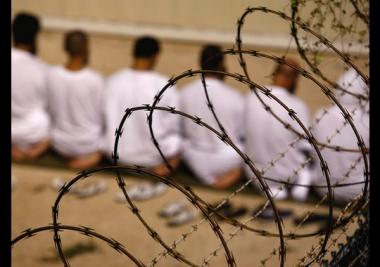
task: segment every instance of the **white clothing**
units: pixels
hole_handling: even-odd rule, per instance
[[[11,104],[11,117],[12,121],[11,132],[12,143],[22,148],[26,148],[43,140],[49,138],[49,117],[46,108],[46,75],[47,65],[30,53],[16,48],[12,48],[11,57],[12,70],[11,77],[12,81]]]
[[[53,148],[63,155],[70,157],[80,156],[96,152],[101,149],[102,131],[103,125],[102,108],[102,98],[104,89],[103,80],[100,74],[88,68],[84,68],[77,71],[68,70],[61,66],[55,66],[49,71],[48,80],[48,99],[49,109],[52,119],[52,128],[51,132]]]
[[[261,172],[265,170],[264,176],[284,181],[286,181],[291,177],[290,182],[297,182],[298,177],[294,177],[294,171],[298,170],[306,158],[302,150],[308,150],[312,149],[307,140],[300,140],[296,142],[294,146],[287,151],[289,147],[298,137],[295,133],[285,127],[265,109],[255,94],[251,92],[247,99],[246,110],[245,130],[246,134],[246,152],[255,165]],[[298,98],[290,93],[286,89],[276,86],[266,86],[266,88],[271,89],[271,93],[296,112],[296,115],[307,128],[309,125],[309,111],[305,104]],[[275,114],[285,122],[290,124],[297,131],[304,134],[302,128],[298,125],[297,121],[292,119],[284,108],[274,100],[267,97],[258,90],[259,95]],[[266,180],[267,183],[272,192],[277,192],[277,188],[284,185]],[[256,179],[254,174],[246,164],[245,169],[247,177]],[[281,198],[286,197],[285,193],[281,193]],[[274,165],[268,168],[274,160],[276,161]],[[280,153],[286,153],[284,157],[281,157]]]
[[[357,139],[350,125],[347,124],[344,128],[340,130],[340,134],[336,134],[336,129],[340,129],[343,125],[345,120],[339,108],[336,105],[327,109],[328,113],[323,116],[319,123],[314,127],[313,133],[318,142],[327,143],[327,138],[331,138],[331,145],[354,149],[358,149]],[[324,148],[321,153],[327,163],[330,172],[330,180],[331,184],[340,183],[350,183],[364,181],[364,163],[363,159],[357,164],[355,169],[351,171],[349,177],[343,180],[342,179],[350,169],[351,165],[355,163],[362,155],[361,153],[347,152],[342,151],[338,152],[328,148]],[[369,147],[369,114],[368,105],[361,103],[353,96],[336,92],[336,96],[338,100],[350,113],[354,124],[362,138],[367,148]],[[350,92],[363,95],[368,88],[352,68],[340,77],[338,84]],[[334,197],[343,201],[348,201],[360,194],[365,184],[353,185],[355,186],[339,187],[334,189]],[[314,184],[325,185],[327,184],[326,180],[319,165],[314,168]],[[316,119],[322,116],[323,108],[316,113]],[[321,194],[327,193],[327,189],[317,188]]]
[[[240,167],[242,163],[242,159],[233,148],[223,142],[212,132],[206,128],[198,125],[189,119],[183,118],[182,123],[185,140],[183,146],[183,159],[200,179],[207,184],[212,184],[216,182],[217,176],[222,175],[236,167]],[[213,78],[207,78],[206,82],[208,93],[216,114],[220,122],[233,142],[242,150],[242,143],[244,102],[243,97],[237,90],[227,85],[220,80]],[[207,105],[204,89],[201,80],[197,80],[183,88],[180,93],[181,111],[200,118],[219,132],[221,132],[216,121]]]
[[[338,79],[337,83],[348,92],[361,95],[368,96],[369,92],[369,89],[364,82],[357,72],[352,68],[346,72]],[[360,100],[356,97],[343,91],[335,91],[336,97],[343,106],[362,106],[368,104],[368,101],[360,99]]]
[[[106,132],[104,146],[104,151],[110,159],[114,150],[115,136],[115,131],[118,127],[126,109],[147,104],[151,105],[154,100],[154,96],[168,83],[168,78],[153,71],[142,71],[130,69],[124,69],[110,76],[107,82],[104,108],[106,119]],[[122,136],[119,140],[118,152],[120,163],[133,165],[134,164],[148,167],[152,167],[162,163],[163,161],[158,151],[152,141],[147,120],[148,111],[139,110],[135,112],[125,121]],[[165,111],[155,110],[153,114],[153,129],[155,136],[164,155],[168,158],[177,155],[179,152],[181,140],[179,132],[179,116]],[[170,87],[164,94],[158,106],[168,107],[166,106],[178,107],[178,94],[175,87]]]

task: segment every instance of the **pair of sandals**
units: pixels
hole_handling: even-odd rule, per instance
[[[94,181],[91,183],[86,184],[83,186],[78,186],[74,184],[70,189],[68,192],[76,195],[80,198],[85,198],[104,192],[107,188],[107,184],[106,182],[101,180],[102,181]],[[55,177],[52,182],[52,187],[58,191],[62,189],[62,187],[67,183],[60,177]]]
[[[127,193],[131,200],[138,200],[136,201],[147,200],[156,197],[162,194],[167,190],[168,186],[162,183],[149,184],[147,183],[143,183],[131,187],[127,189]],[[107,189],[107,185],[105,181],[95,181],[80,187],[76,185],[74,185],[70,188],[69,193],[74,194],[81,198],[89,197],[103,192]],[[66,182],[60,177],[53,178],[52,184],[53,188],[59,191],[64,186]],[[115,197],[115,202],[125,203],[126,199],[123,192],[118,192]]]
[[[260,205],[259,207],[252,211],[254,212],[250,215],[259,219],[266,220],[273,220],[275,219],[275,215],[273,209],[271,205],[268,205],[264,208],[263,209],[264,205]],[[293,215],[293,211],[292,209],[284,208],[277,208],[277,211],[280,218],[281,216],[281,219],[285,219]]]
[[[320,225],[320,229],[319,231],[323,232],[327,228],[327,224],[329,216],[326,214],[317,213],[313,213],[308,216],[308,218],[304,221],[306,214],[299,217],[294,217],[292,222],[296,225],[302,223],[302,225],[308,225],[314,223],[319,223]],[[255,216],[260,219],[267,220],[274,220],[275,216],[272,207],[269,205],[265,208],[262,211],[262,204],[261,206],[254,210],[251,216]],[[292,209],[282,208],[277,208],[279,216],[283,219],[285,219],[293,215],[293,211]],[[337,216],[333,216],[333,222],[337,221]],[[260,210],[261,214],[257,214]]]
[[[192,221],[196,218],[197,214],[194,210],[190,208],[184,200],[180,200],[178,201],[174,201],[169,203],[159,212],[159,216],[163,218],[168,219],[167,224],[169,227],[173,227],[182,225]],[[143,201],[151,199],[159,196],[166,192],[168,188],[166,184],[159,182],[155,183],[142,183],[132,186],[127,189],[127,193],[130,199],[134,201]],[[118,192],[115,198],[115,202],[125,203],[126,199],[123,192]]]
[[[157,197],[161,195],[167,191],[168,187],[166,184],[159,182],[155,183],[141,183],[133,186],[127,187],[126,191],[130,199],[136,201],[142,201],[151,199]],[[123,193],[124,192],[118,192],[115,197],[114,200],[117,202],[122,203],[126,203],[126,199]]]
[[[196,219],[197,215],[197,212],[187,204],[185,200],[178,200],[169,203],[159,212],[159,216],[163,218],[168,219],[167,224],[167,226],[172,227],[174,227],[186,224]]]
[[[186,201],[182,200],[177,201],[179,200],[168,203],[159,213],[159,216],[163,218],[168,219],[167,224],[169,227],[173,227],[182,225],[192,221],[197,217],[197,213],[187,205]],[[142,183],[132,186],[127,189],[127,193],[130,199],[134,201],[143,201],[151,199],[159,196],[166,192],[168,188],[166,184],[159,182],[155,183]],[[115,202],[125,203],[126,199],[123,192],[118,192],[115,198]]]

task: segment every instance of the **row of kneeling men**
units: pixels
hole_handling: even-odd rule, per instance
[[[120,70],[104,80],[99,73],[88,67],[89,41],[85,32],[76,30],[65,33],[64,48],[68,56],[65,66],[49,66],[36,57],[36,38],[39,28],[38,18],[27,14],[17,15],[13,23],[14,46],[12,50],[12,158],[17,161],[38,157],[50,147],[66,158],[69,167],[82,169],[97,165],[104,154],[110,160],[115,146],[115,129],[119,127],[126,109],[147,104],[152,104],[159,90],[169,83],[167,78],[154,70],[160,51],[160,44],[157,39],[147,36],[137,39],[133,48],[133,62],[131,67]],[[202,48],[199,59],[201,69],[206,71],[202,80],[200,76],[179,90],[174,86],[169,87],[162,95],[157,105],[163,107],[170,106],[200,119],[221,133],[219,137],[209,129],[189,118],[161,110],[154,110],[152,118],[153,132],[161,150],[174,170],[181,160],[204,182],[216,188],[227,188],[239,181],[243,169],[247,177],[253,177],[254,173],[234,148],[222,141],[226,133],[237,149],[248,155],[262,175],[273,179],[304,184],[327,184],[312,147],[306,139],[300,137],[286,125],[299,132],[304,133],[301,127],[281,104],[258,90],[247,97],[225,83],[226,68],[221,48],[216,45],[207,45]],[[119,164],[140,165],[148,167],[159,176],[170,174],[159,152],[152,141],[145,110],[134,111],[123,124],[123,133],[118,144]],[[308,107],[295,95],[298,80],[297,61],[291,58],[285,58],[284,62],[275,67],[272,84],[267,86],[273,96],[293,110],[305,127],[311,126]],[[357,140],[350,126],[346,123],[337,106],[319,111],[316,117],[318,122],[310,128],[317,141],[343,147],[355,148]],[[369,116],[368,103],[363,103],[355,94],[368,94],[368,89],[354,70],[348,70],[337,83],[351,93],[337,94],[337,98],[352,114],[353,120],[367,147],[369,137],[368,128]],[[328,148],[321,148],[322,154],[329,166],[332,185],[344,178],[344,183],[363,181],[363,161],[358,153],[338,152]],[[350,199],[359,193],[364,185],[360,184],[355,186],[341,187],[335,191],[335,198]],[[265,180],[276,199],[286,198],[289,194],[282,184],[269,179]],[[295,186],[290,192],[297,198],[304,199],[307,191]],[[276,119],[274,113],[282,122]]]

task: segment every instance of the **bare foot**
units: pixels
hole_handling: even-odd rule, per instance
[[[230,187],[237,182],[240,178],[241,174],[241,169],[239,168],[235,168],[237,169],[233,169],[224,174],[217,177],[216,182],[213,184],[211,185],[215,188],[220,189],[226,189]]]
[[[12,146],[11,152],[12,158],[14,161],[19,162],[20,162],[26,159],[27,158],[27,154],[22,150],[21,150],[16,146]]]
[[[26,152],[27,154],[28,159],[35,159],[39,157],[48,149],[50,144],[50,140],[46,139],[34,145]]]
[[[163,163],[159,165],[152,168],[152,170],[156,175],[161,176],[168,176],[170,175],[172,171],[169,169],[167,167],[165,163]],[[172,168],[172,170],[176,169],[178,167],[180,160],[178,156],[174,156],[168,160],[170,165]]]
[[[102,156],[100,152],[96,152],[91,154],[80,157],[70,159],[68,162],[68,167],[72,169],[86,169],[92,167],[93,167],[99,163],[102,157]]]
[[[161,176],[168,176],[171,172],[166,166],[165,164],[161,164],[161,165],[154,167],[152,170],[156,175]]]

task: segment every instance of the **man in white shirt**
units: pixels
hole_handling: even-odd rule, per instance
[[[13,22],[12,27],[14,45],[11,56],[12,63],[12,72],[11,76],[12,82],[11,107],[11,113],[12,125],[11,129],[12,147],[12,160],[19,161],[37,158],[45,152],[49,145],[49,117],[46,108],[46,82],[45,78],[47,65],[35,56],[37,52],[36,39],[38,33],[40,29],[40,24],[38,18],[33,15],[22,13],[16,16]]]
[[[68,159],[68,167],[75,169],[82,169],[89,168],[96,165],[101,160],[101,151],[102,133],[104,120],[102,116],[102,100],[104,87],[101,75],[97,72],[87,67],[89,54],[88,45],[88,37],[83,31],[72,31],[65,34],[64,47],[65,51],[68,55],[68,60],[66,66],[55,66],[49,71],[48,78],[48,103],[52,121],[52,128],[51,132],[52,142],[52,147],[60,154]]]
[[[207,129],[196,124],[191,120],[182,118],[184,136],[183,151],[182,153],[183,159],[196,175],[205,183],[215,188],[224,189],[229,187],[235,183],[240,177],[242,160],[235,150],[226,144],[212,132]],[[209,97],[219,121],[223,126],[231,140],[242,150],[242,143],[244,102],[243,97],[237,90],[224,83],[224,76],[215,74],[205,74],[205,80]],[[207,104],[204,89],[200,77],[197,80],[184,87],[180,93],[181,111],[197,116],[217,130],[221,131]],[[208,45],[202,48],[200,59],[200,65],[203,70],[214,70],[225,71],[224,58],[220,46]]]
[[[330,181],[332,185],[350,183],[361,182],[365,182],[364,169],[364,162],[360,153],[340,151],[338,152],[328,148],[324,148],[321,152],[328,165],[330,173]],[[358,141],[351,127],[347,123],[344,127],[345,120],[339,108],[335,105],[327,109],[327,112],[317,124],[314,128],[313,133],[315,137],[319,142],[326,143],[331,139],[330,145],[353,149],[358,149],[357,143]],[[368,101],[361,100],[354,96],[342,91],[335,92],[337,100],[348,110],[352,118],[354,124],[362,138],[367,148],[369,148],[369,110]],[[341,76],[337,82],[340,87],[354,94],[364,95],[368,95],[368,88],[354,69],[350,69]],[[362,192],[364,184],[358,184],[345,187],[338,187],[333,189],[334,193],[334,199],[341,202],[347,202]],[[318,185],[326,185],[326,181],[320,168],[317,164],[314,169],[314,179],[313,184]],[[327,188],[316,188],[320,194],[327,194]],[[316,118],[321,117],[324,110],[323,108],[316,113]],[[351,169],[352,164],[355,168]],[[338,129],[340,133],[336,133]],[[345,177],[348,172],[348,177]]]
[[[295,133],[285,127],[265,109],[255,94],[251,92],[247,99],[246,108],[245,132],[246,134],[246,153],[253,161],[255,165],[261,172],[265,171],[264,176],[273,178],[281,181],[285,181],[294,176],[294,172],[298,170],[303,162],[307,159],[311,147],[306,140],[297,141],[291,148],[290,146],[298,137]],[[298,73],[292,68],[284,64],[278,64],[273,74],[273,85],[265,87],[270,89],[272,94],[277,97],[291,109],[293,109],[298,117],[307,128],[309,125],[309,111],[305,104],[298,98],[294,95],[296,89],[298,78]],[[257,89],[259,95],[270,109],[284,121],[303,134],[302,128],[298,125],[296,121],[289,117],[288,112],[274,100],[267,97]],[[288,193],[286,189],[279,189],[285,185],[265,180],[273,195],[277,199],[283,199],[288,197]],[[297,68],[298,62],[291,58],[285,58],[285,62]],[[248,166],[245,166],[245,170],[248,177],[255,179],[255,176]],[[300,177],[296,175],[290,182],[299,182]],[[280,153],[286,153],[283,157]],[[275,161],[272,167],[271,161]],[[258,185],[258,181],[253,184]]]
[[[142,37],[137,39],[134,45],[132,67],[123,69],[110,76],[107,82],[104,108],[106,119],[106,131],[104,149],[106,154],[110,159],[114,149],[115,135],[115,131],[118,127],[126,109],[147,104],[152,104],[155,96],[168,82],[168,78],[158,73],[153,70],[157,62],[160,50],[160,44],[155,38],[149,37]],[[159,175],[168,175],[170,172],[152,141],[147,120],[147,111],[136,111],[126,120],[123,128],[123,132],[119,142],[118,151],[120,163],[130,165],[138,165],[148,167],[154,172]],[[179,116],[163,111],[156,110],[153,114],[153,130],[156,138],[163,153],[168,160],[173,169],[179,164],[179,152],[181,140],[179,130]],[[158,106],[169,106],[178,107],[178,94],[175,87],[171,87],[165,92]]]

